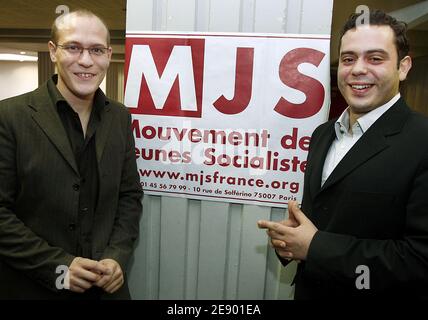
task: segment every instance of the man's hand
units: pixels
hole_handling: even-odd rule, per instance
[[[101,274],[101,278],[94,284],[99,287],[101,287],[105,291],[109,293],[113,293],[119,289],[124,283],[124,278],[122,270],[119,264],[115,260],[111,259],[105,259],[98,262],[103,265],[108,271]]]
[[[258,228],[267,229],[267,233],[271,239],[272,245],[280,256],[287,259],[300,260],[306,260],[309,247],[313,237],[318,229],[313,224],[300,209],[295,201],[288,202],[289,218],[280,222],[276,222],[263,220],[258,221]]]
[[[270,242],[271,240],[271,246],[275,249],[279,256],[289,259],[287,256],[289,252],[286,248],[286,243],[282,240],[280,238],[273,236],[275,237],[271,237]],[[279,223],[285,226],[290,227],[295,227],[299,226],[299,224],[295,217],[289,209],[289,214],[288,218],[281,221],[277,223]],[[267,234],[269,235],[269,230],[267,230]],[[260,224],[258,228],[261,228]]]
[[[65,288],[78,293],[82,293],[91,287],[96,282],[101,278],[100,274],[108,271],[106,267],[102,265],[97,261],[85,258],[79,257],[75,257],[69,267],[68,271],[65,277]]]

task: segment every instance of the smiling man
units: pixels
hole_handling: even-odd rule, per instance
[[[272,244],[284,266],[293,259],[299,261],[295,282],[295,299],[328,299],[406,297],[427,298],[428,274],[428,119],[410,110],[399,93],[399,83],[405,79],[412,65],[406,33],[406,25],[381,11],[371,11],[368,23],[359,25],[359,14],[353,14],[344,26],[341,36],[338,72],[339,88],[349,106],[337,120],[330,121],[318,127],[312,135],[304,183],[304,192],[301,210],[295,202],[289,202],[289,218],[280,222],[258,221],[259,228],[266,228]]]
[[[58,17],[52,26],[52,39],[48,43],[51,59],[56,65],[58,73],[35,91],[0,102],[0,299],[126,299],[130,297],[126,279],[126,267],[138,235],[142,192],[137,171],[130,115],[124,106],[107,98],[99,88],[109,66],[112,53],[109,32],[106,26],[98,16],[86,10],[79,10]]]

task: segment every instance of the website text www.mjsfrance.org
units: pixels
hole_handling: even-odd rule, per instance
[[[267,183],[262,178],[249,178],[221,175],[219,171],[215,171],[211,174],[205,174],[203,170],[198,173],[184,173],[171,171],[139,169],[140,176],[144,181],[144,177],[153,178],[183,181],[181,184],[177,184],[169,182],[164,183],[160,182],[141,182],[143,188],[173,193],[194,193],[219,196],[235,197],[253,199],[263,199],[285,201],[292,200],[296,200],[295,194],[299,192],[300,184],[296,182],[278,181],[274,180]],[[233,188],[238,186],[265,189],[262,191],[238,191]],[[219,184],[231,186],[231,189],[212,189],[209,184]],[[279,192],[271,193],[265,191],[270,188],[277,190],[287,190],[293,195],[287,194],[276,194]],[[197,183],[197,186],[189,186],[185,182]]]
[[[194,195],[230,198],[252,200],[264,199],[285,202],[295,199],[300,188],[299,183],[306,167],[306,153],[309,147],[310,137],[303,132],[299,132],[299,128],[294,126],[282,129],[280,135],[273,138],[270,131],[266,129],[252,131],[244,129],[210,129],[192,128],[191,123],[179,128],[175,127],[153,126],[134,118],[132,126],[136,141],[135,153],[139,166],[140,177],[143,181],[143,187],[148,191],[166,192]],[[171,166],[175,164],[188,167],[184,170],[174,170]],[[276,175],[269,174],[262,179],[257,177],[270,172],[276,172]],[[225,169],[216,171],[217,166]],[[236,174],[232,173],[234,169]]]

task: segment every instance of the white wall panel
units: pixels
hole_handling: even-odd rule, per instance
[[[240,12],[239,23],[240,21],[239,30],[241,32],[254,32],[254,28],[256,8],[256,0],[241,0]]]
[[[270,213],[271,209],[268,207],[263,207],[247,205],[243,205],[241,238],[240,257],[240,264],[238,282],[238,299],[264,299],[266,260],[266,256],[268,248],[267,243],[267,236],[265,231],[257,228],[257,221],[261,219],[270,219]]]
[[[194,30],[201,31],[209,31],[210,11],[210,1],[195,1],[195,26]]]
[[[206,201],[202,201],[201,207],[199,259],[197,277],[198,281],[197,286],[197,299],[222,299],[225,288],[225,274],[228,243],[227,239],[228,231],[229,214],[228,209],[229,205],[225,203]]]
[[[154,10],[153,3],[156,0],[127,0],[127,8],[138,8],[136,9],[126,10],[126,19],[127,29],[136,30],[157,30],[153,24],[156,14],[154,14]]]
[[[300,27],[299,33],[326,34],[330,34],[331,22],[332,14],[332,10],[327,10],[321,5],[322,1],[316,0],[303,0],[302,3]]]
[[[302,19],[302,8],[304,0],[287,0],[286,7],[284,13],[284,33],[297,34],[301,33],[301,29],[302,27],[301,23]]]
[[[166,26],[166,30],[186,31],[194,29],[196,12],[195,11],[195,0],[179,0],[181,1],[173,0],[167,1],[167,6],[166,19],[167,21]]]
[[[241,0],[207,0],[209,3],[209,14],[208,18],[209,24],[209,31],[222,32],[239,32],[240,20]]]
[[[197,295],[198,279],[198,269],[200,246],[200,235],[201,213],[201,201],[195,200],[188,200],[187,226],[188,226],[186,238],[186,254],[185,281],[185,290],[184,299],[196,299]]]
[[[143,203],[144,209],[140,237],[130,268],[130,288],[134,299],[292,299],[293,289],[290,285],[297,265],[293,262],[285,268],[281,266],[273,250],[269,247],[266,233],[258,229],[256,223],[260,219],[282,220],[286,215],[285,209],[145,195]],[[157,0],[128,0],[127,29],[142,30],[222,32],[307,33],[329,34],[333,0]],[[329,21],[322,24],[320,20]]]
[[[242,248],[242,222],[243,206],[239,204],[229,204],[229,225],[227,241],[227,246],[225,276],[225,288],[224,299],[237,299],[238,293],[238,282],[241,257],[240,253]]]
[[[285,15],[287,8],[287,0],[266,0],[264,1],[256,1],[255,10],[254,24],[255,26],[254,30],[257,30],[258,32],[275,33],[284,33],[286,21],[285,20]]]
[[[186,251],[188,226],[187,222],[188,200],[179,198],[161,197],[161,228],[160,232],[161,236],[160,246],[159,287],[159,299],[184,299],[186,268]]]

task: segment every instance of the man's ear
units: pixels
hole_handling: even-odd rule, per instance
[[[55,45],[52,41],[49,41],[48,44],[49,51],[51,60],[54,64],[55,63],[57,62],[56,53],[56,49],[57,49]]]
[[[112,54],[112,50],[113,52],[111,45],[108,49],[108,56],[109,62],[111,60]]]
[[[412,66],[412,60],[410,56],[406,56],[400,61],[399,66],[399,79],[400,81],[404,81],[406,78],[408,73]]]

